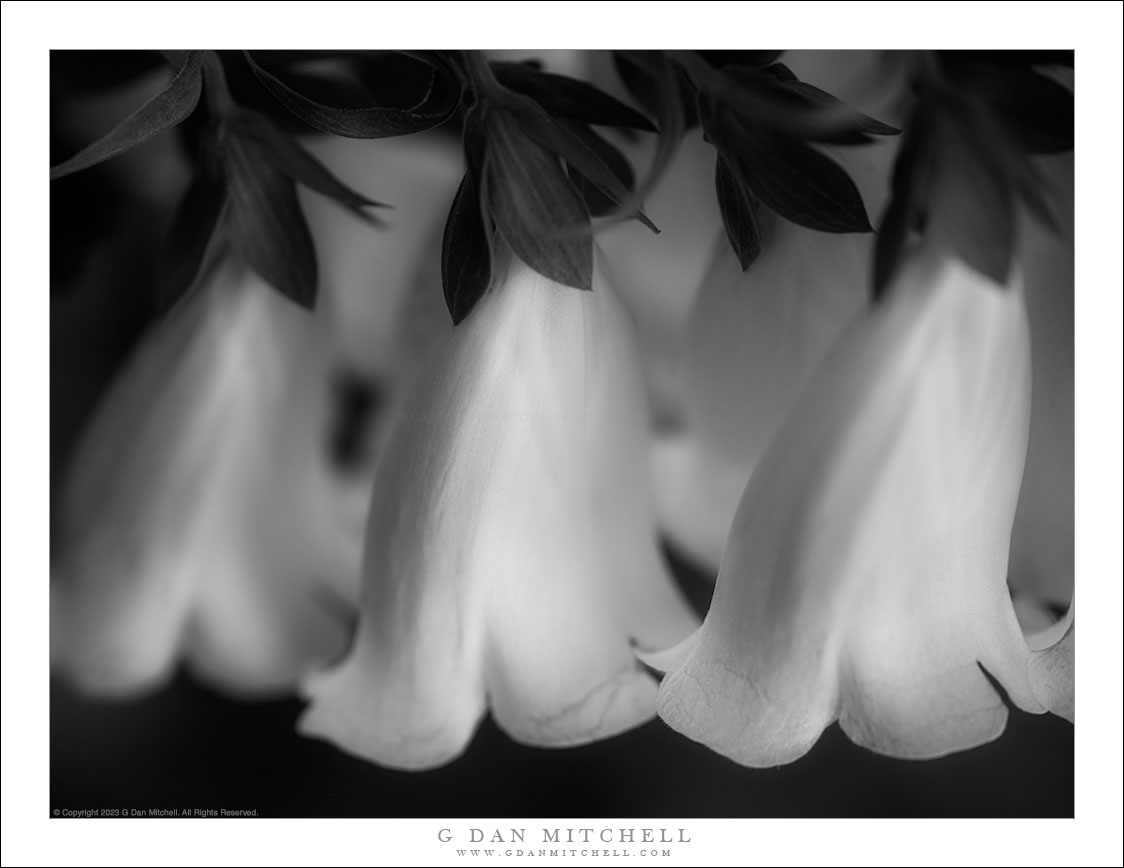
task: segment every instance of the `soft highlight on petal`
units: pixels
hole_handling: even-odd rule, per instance
[[[656,685],[633,657],[631,644],[662,647],[689,633],[695,622],[674,589],[657,552],[647,486],[643,395],[627,322],[599,270],[593,293],[559,287],[515,259],[465,322],[448,331],[405,408],[379,465],[368,528],[361,627],[354,647],[339,667],[308,680],[311,703],[300,728],[378,763],[401,768],[427,768],[459,755],[489,704],[498,724],[519,742],[548,746],[579,744],[626,730],[654,716]]]
[[[1026,448],[1030,382],[1029,342],[1021,286],[998,287],[956,260],[917,253],[899,276],[888,301],[853,325],[801,396],[761,460],[737,510],[710,611],[687,662],[667,676],[661,688],[660,715],[675,729],[748,766],[770,766],[792,761],[805,753],[836,718],[854,741],[880,753],[906,758],[929,758],[981,744],[1002,733],[1008,710],[987,677],[997,678],[1016,705],[1041,712],[1027,677],[1028,653],[1005,586],[1010,533]]]

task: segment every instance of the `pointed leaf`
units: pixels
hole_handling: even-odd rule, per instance
[[[592,244],[585,206],[573,185],[567,178],[559,160],[540,145],[526,137],[508,117],[497,117],[487,126],[489,150],[485,168],[489,204],[498,229],[517,256],[539,273],[559,283],[580,289],[592,290]]]
[[[730,166],[766,206],[787,219],[812,229],[827,232],[865,232],[871,229],[860,193],[846,171],[837,163],[817,151],[800,139],[765,126],[751,124],[730,114],[718,119],[711,110],[703,113],[704,128],[722,156],[730,162]]]
[[[582,136],[575,134],[573,126],[566,126],[555,122],[534,104],[527,103],[518,113],[519,123],[529,136],[568,164],[615,204],[620,205],[628,199],[629,191],[600,153]],[[656,234],[660,231],[639,208],[630,215],[635,217]]]
[[[477,192],[471,173],[466,172],[454,199],[445,225],[442,248],[442,282],[446,303],[454,324],[458,325],[470,312],[487,290],[491,279],[490,250]]]
[[[680,69],[666,60],[659,51],[630,51],[626,52],[613,52],[613,60],[618,75],[628,91],[647,112],[656,119],[662,136],[671,136],[667,119],[673,114],[678,116],[676,144],[683,131],[698,124],[696,105],[694,92]]]
[[[578,123],[571,123],[566,125],[571,133],[579,138],[602,159],[627,191],[633,190],[635,180],[630,163],[616,147],[586,126]],[[601,216],[613,212],[617,204],[604,194],[581,174],[571,169],[570,174],[571,179],[578,188],[591,214],[595,216]]]
[[[317,266],[313,242],[292,181],[273,168],[251,144],[236,137],[229,137],[225,145],[230,204],[228,223],[232,245],[248,265],[277,290],[302,306],[312,308],[315,302],[317,285]]]
[[[872,118],[847,105],[836,97],[808,83],[794,79],[782,83],[783,89],[804,99],[810,105],[824,108],[837,113],[847,123],[868,134],[882,136],[892,136],[901,134],[901,130]]]
[[[659,130],[656,150],[646,174],[641,178],[632,199],[639,203],[652,191],[668,169],[688,128],[698,124],[697,94],[678,65],[670,63],[660,52],[614,52],[612,56],[619,75],[639,102],[656,117]]]
[[[795,79],[782,80],[764,70],[756,70],[744,67],[729,67],[723,70],[723,76],[729,83],[729,89],[713,95],[726,111],[735,112],[758,126],[769,126],[793,136],[818,142],[842,144],[864,144],[871,141],[868,135],[895,135],[900,131],[860,113],[826,92]]]
[[[389,207],[348,187],[294,140],[290,134],[278,127],[266,117],[255,112],[240,111],[228,123],[232,133],[251,138],[271,164],[286,176],[320,194],[336,200],[360,216],[372,222],[378,222],[374,216],[363,210],[364,207]]]
[[[326,105],[311,99],[296,91],[260,65],[249,52],[244,52],[247,61],[259,79],[280,103],[296,116],[317,130],[352,138],[377,138],[409,134],[429,129],[442,123],[450,117],[459,102],[460,88],[443,72],[434,67],[434,74],[429,90],[420,102],[411,108],[374,106],[363,108],[346,108]]]
[[[96,165],[147,141],[160,133],[177,125],[192,113],[198,102],[202,85],[201,65],[202,51],[191,51],[188,55],[186,62],[165,89],[154,96],[110,132],[69,159],[51,169],[49,179],[53,180]]]
[[[586,82],[551,73],[540,72],[522,63],[492,63],[492,68],[498,80],[507,87],[534,100],[550,115],[595,125],[625,127],[655,132],[655,126],[639,112]]]
[[[757,216],[757,204],[751,192],[740,184],[724,158],[719,155],[716,161],[716,186],[717,198],[726,233],[744,271],[756,260],[762,250],[762,235]]]

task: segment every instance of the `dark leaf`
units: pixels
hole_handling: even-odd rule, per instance
[[[678,116],[679,135],[675,139],[676,145],[684,130],[697,125],[698,118],[694,91],[682,72],[677,66],[668,62],[659,51],[630,51],[626,52],[613,52],[613,61],[618,74],[627,90],[648,113],[657,120],[657,124],[663,136],[670,136],[667,119],[672,116]]]
[[[482,216],[478,194],[471,173],[466,172],[452,204],[444,229],[442,252],[442,282],[446,303],[454,324],[459,324],[470,312],[487,290],[491,279],[491,266],[488,236]]]
[[[752,124],[731,114],[719,118],[710,112],[703,114],[704,128],[741,183],[747,185],[767,207],[789,220],[815,230],[827,232],[865,232],[871,230],[861,196],[854,183],[842,167],[798,138],[762,125]]]
[[[251,142],[230,136],[226,141],[226,158],[230,203],[228,225],[233,246],[251,268],[276,289],[297,303],[309,308],[314,307],[317,285],[317,265],[312,238],[300,206],[293,182],[271,166]]]
[[[732,246],[738,257],[743,271],[747,269],[760,254],[762,247],[762,235],[757,216],[757,205],[751,192],[739,183],[723,157],[719,155],[716,162],[716,186],[717,198],[726,232]]]
[[[852,108],[834,96],[810,84],[794,79],[781,84],[784,89],[806,100],[809,105],[820,107],[838,115],[846,124],[852,125],[861,131],[872,135],[885,136],[899,135],[901,130],[872,118]]]
[[[167,310],[192,287],[197,278],[203,271],[226,200],[226,192],[223,180],[201,171],[193,180],[177,208],[161,260],[157,286],[157,305],[159,310]]]
[[[783,50],[710,50],[696,52],[713,66],[720,68],[732,65],[758,69],[775,63],[784,52]]]
[[[379,106],[352,108],[325,105],[302,94],[262,67],[249,52],[244,52],[247,61],[259,79],[280,103],[301,120],[320,131],[352,138],[377,138],[409,134],[429,129],[442,123],[451,116],[459,100],[459,86],[442,70],[434,69],[429,89],[419,103],[410,108]]]
[[[162,132],[180,123],[193,111],[198,102],[202,85],[201,65],[202,51],[191,51],[184,65],[165,89],[158,93],[106,135],[66,161],[52,168],[50,172],[51,180],[91,167],[145,142]]]
[[[526,103],[516,114],[521,129],[531,138],[562,159],[616,205],[624,205],[630,197],[629,191],[602,155],[585,137],[575,134],[573,125],[565,126],[554,121],[533,103]],[[638,209],[630,213],[657,234],[658,229],[642,211]]]
[[[729,89],[712,95],[726,110],[736,112],[757,125],[766,125],[796,137],[819,142],[841,144],[865,144],[871,141],[868,134],[893,135],[900,131],[860,113],[826,92],[796,79],[782,81],[765,72],[742,67],[729,67],[722,72],[730,85]]]
[[[522,63],[491,63],[493,70],[498,80],[507,87],[532,99],[553,116],[595,125],[625,127],[656,132],[655,126],[640,113],[588,83],[552,73],[539,72]]]
[[[489,151],[486,170],[490,206],[497,228],[517,256],[537,272],[561,284],[592,291],[592,243],[585,206],[573,185],[566,176],[558,159],[543,147],[525,137],[510,120],[504,119],[489,125]]]
[[[625,190],[632,191],[634,184],[634,178],[631,166],[622,153],[612,144],[586,126],[576,123],[566,124],[572,134],[578,137],[603,160],[619,181]],[[571,170],[571,179],[578,188],[591,214],[595,216],[601,216],[613,212],[617,204],[579,173]]]
[[[232,133],[250,138],[273,165],[286,176],[316,192],[338,201],[365,219],[377,222],[363,207],[388,207],[367,197],[344,184],[288,134],[262,115],[242,110],[229,120],[229,128]]]
[[[649,168],[637,186],[633,199],[639,203],[650,193],[666,172],[688,128],[698,123],[697,95],[679,66],[670,62],[660,52],[614,52],[612,56],[618,72],[627,85],[627,76],[632,76],[633,84],[630,88],[639,101],[656,117],[659,130],[656,150]]]

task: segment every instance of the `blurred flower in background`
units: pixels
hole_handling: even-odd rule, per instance
[[[347,525],[358,525],[363,514],[349,516],[334,503],[322,427],[326,420],[326,352],[314,321],[238,265],[228,261],[148,336],[100,409],[76,452],[59,532],[64,550],[54,568],[52,637],[55,662],[86,690],[133,693],[168,679],[180,653],[210,680],[231,690],[285,689],[304,669],[339,652],[348,636],[349,620],[339,600],[353,599],[359,540]]]

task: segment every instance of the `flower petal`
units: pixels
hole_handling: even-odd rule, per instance
[[[1072,604],[1066,616],[1048,633],[1040,635],[1041,649],[1033,651],[1029,664],[1029,674],[1031,687],[1038,701],[1049,711],[1060,716],[1073,723],[1075,719],[1074,678],[1075,674],[1074,631],[1074,609]]]

